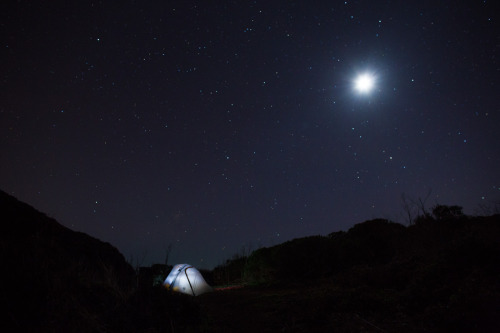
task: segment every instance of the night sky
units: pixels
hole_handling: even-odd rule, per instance
[[[290,239],[348,229],[358,222],[381,217],[405,224],[400,195],[427,200],[428,209],[437,203],[464,206],[464,213],[475,214],[479,205],[487,206],[500,200],[499,18],[493,1],[235,1],[7,1],[0,5],[1,52],[0,71],[0,188],[71,228],[115,245],[128,260],[145,265],[164,261],[165,250],[172,244],[169,264],[185,262],[209,269],[243,250],[282,243]],[[364,74],[373,80],[371,89],[359,89],[356,79]]]

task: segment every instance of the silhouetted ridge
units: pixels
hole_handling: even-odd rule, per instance
[[[18,331],[91,331],[101,325],[104,319],[118,305],[133,288],[135,279],[134,271],[117,249],[110,245],[80,232],[75,232],[61,225],[56,221],[4,192],[0,191],[0,211],[2,224],[1,241],[1,261],[5,269],[2,275],[1,291],[3,307],[8,309],[3,315],[2,322]]]

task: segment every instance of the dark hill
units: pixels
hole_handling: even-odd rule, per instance
[[[140,270],[144,276],[135,276],[135,272],[115,247],[82,233],[72,231],[31,207],[0,191],[1,233],[0,237],[1,257],[4,267],[0,289],[3,308],[0,331],[45,332],[265,332],[283,331],[304,332],[497,332],[500,312],[500,216],[472,217],[463,215],[459,206],[438,206],[431,215],[420,217],[409,227],[381,219],[363,222],[346,231],[335,232],[328,235],[299,238],[272,247],[256,250],[249,256],[236,256],[207,274],[213,284],[233,284],[229,288],[195,297],[170,292],[163,287],[153,287],[154,277],[161,271],[166,274],[166,267],[158,266]]]
[[[105,321],[115,308],[120,305],[133,288],[135,279],[134,271],[117,249],[110,245],[82,233],[72,231],[26,204],[21,202],[0,190],[0,203],[1,225],[0,242],[1,246],[0,257],[3,267],[0,288],[3,309],[1,323],[13,331],[19,332],[23,331],[80,332],[104,331]]]
[[[338,311],[373,316],[381,322],[396,315],[414,330],[441,331],[494,331],[500,311],[500,215],[485,217],[469,217],[458,214],[441,215],[421,217],[416,224],[409,227],[379,219],[357,224],[346,232],[335,232],[326,237],[320,236],[297,239],[275,246],[254,251],[247,260],[245,267],[245,277],[248,283],[269,286],[281,286],[288,285],[298,288],[315,286],[332,298],[325,297],[324,306],[334,312]],[[340,300],[341,306],[331,307]]]

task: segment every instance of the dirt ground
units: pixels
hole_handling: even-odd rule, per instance
[[[396,315],[391,316],[391,320],[379,319],[385,317],[385,309],[381,309],[381,313],[375,313],[368,311],[361,313],[354,311],[354,303],[361,301],[356,295],[354,300],[340,300],[347,295],[340,295],[338,290],[324,286],[318,287],[297,286],[284,288],[272,287],[248,287],[217,291],[197,297],[202,315],[202,330],[209,332],[390,332],[407,331],[407,323],[398,319]]]

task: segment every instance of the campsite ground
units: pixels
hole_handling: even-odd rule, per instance
[[[419,327],[397,309],[397,304],[392,300],[389,292],[379,295],[374,295],[369,292],[364,293],[360,290],[347,291],[338,289],[330,283],[325,282],[314,286],[299,285],[279,287],[248,287],[217,291],[197,297],[195,301],[199,304],[202,316],[201,329],[208,332],[323,332],[331,331],[342,332],[379,332],[420,331]]]

